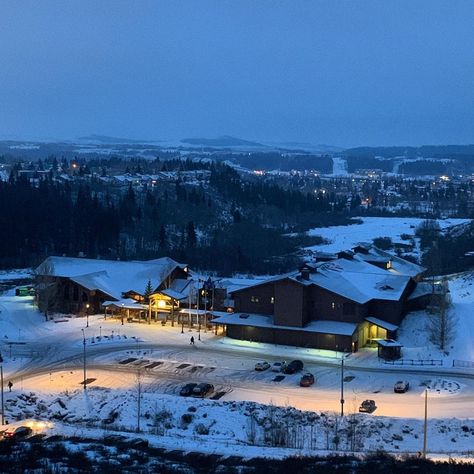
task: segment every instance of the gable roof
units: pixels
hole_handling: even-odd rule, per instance
[[[99,290],[115,299],[121,299],[124,292],[133,291],[142,295],[149,279],[154,289],[161,285],[175,268],[185,268],[186,265],[177,262],[167,257],[146,261],[120,261],[63,257],[49,257],[35,270],[38,275],[48,275],[69,278],[73,281],[90,290]]]
[[[386,270],[392,274],[397,275],[409,276],[413,278],[426,271],[426,268],[396,255],[394,255],[375,246],[370,244],[363,247],[368,253],[355,252],[353,259],[370,262],[383,261],[391,260],[391,268]],[[362,245],[357,246],[362,248]]]
[[[358,303],[363,304],[373,299],[390,300],[399,301],[410,280],[410,276],[391,273],[387,270],[379,268],[362,260],[349,260],[343,258],[317,264],[316,271],[309,274],[308,279],[303,279],[298,271],[274,277],[239,290],[234,290],[233,294],[248,288],[288,279],[299,284],[306,286],[314,285],[335,293]]]

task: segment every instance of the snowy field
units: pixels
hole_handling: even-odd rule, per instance
[[[307,235],[316,236],[320,236],[329,241],[329,243],[310,247],[306,249],[316,251],[335,252],[352,248],[357,244],[362,242],[371,243],[374,238],[381,237],[390,237],[394,243],[410,243],[400,237],[403,233],[414,238],[416,227],[425,219],[417,218],[372,217],[357,218],[363,220],[362,224],[356,224],[345,226],[335,226],[323,228],[317,228],[309,230]],[[469,223],[470,219],[438,219],[441,230],[445,230],[454,226]]]

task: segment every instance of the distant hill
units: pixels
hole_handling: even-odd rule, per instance
[[[408,158],[425,157],[442,158],[446,158],[463,155],[464,156],[469,155],[474,156],[474,145],[425,145],[418,147],[405,146],[382,147],[360,147],[347,149],[342,153],[346,156],[359,157],[370,157],[381,156],[387,158],[399,157],[404,156]]]
[[[183,143],[193,145],[209,147],[250,147],[267,148],[267,145],[230,136],[221,136],[221,137],[212,139],[208,138],[185,138],[180,141]]]
[[[127,138],[123,138],[92,134],[87,136],[83,137],[79,137],[78,140],[82,141],[93,142],[97,143],[98,142],[106,144],[121,144],[146,143],[150,143],[157,142],[154,140],[140,140]]]
[[[272,147],[282,148],[290,150],[302,150],[314,153],[341,153],[345,149],[334,145],[318,144],[314,144],[305,142],[296,142],[291,141],[287,142],[281,142],[269,143]]]

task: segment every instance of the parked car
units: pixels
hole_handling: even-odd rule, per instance
[[[18,440],[26,438],[32,435],[33,432],[31,428],[27,426],[20,426],[16,427],[13,427],[9,429],[6,430],[3,434],[5,440]]]
[[[285,363],[283,362],[274,362],[271,367],[271,370],[274,372],[282,372],[285,365]]]
[[[258,371],[264,371],[271,367],[269,363],[265,361],[260,361],[262,362],[257,362],[255,365],[255,370]]]
[[[197,386],[197,383],[188,383],[181,388],[180,392],[180,396],[187,397],[187,396],[191,396],[193,393],[194,388]]]
[[[212,384],[206,383],[201,383],[197,385],[196,385],[193,390],[192,392],[192,396],[198,398],[203,398],[209,395],[214,392],[214,387]]]
[[[294,360],[291,362],[283,368],[283,372],[286,374],[293,374],[299,372],[303,369],[304,365],[302,361],[298,360]]]
[[[301,377],[300,382],[300,386],[303,387],[308,387],[314,384],[315,383],[315,379],[313,374],[309,373],[306,373]]]
[[[397,381],[394,385],[394,392],[397,393],[404,393],[408,391],[409,389],[409,382],[407,381]]]
[[[375,411],[377,407],[376,408],[375,401],[373,400],[364,400],[361,404],[359,408],[359,412],[364,413],[371,413]]]

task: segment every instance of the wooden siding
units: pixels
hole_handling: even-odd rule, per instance
[[[307,288],[298,283],[288,279],[286,279],[275,282],[274,324],[277,325],[297,327],[303,327],[307,321],[306,302],[306,298],[305,291]]]
[[[329,320],[358,323],[364,320],[368,313],[368,308],[367,304],[360,304],[342,296],[317,286],[308,287],[309,292],[308,301],[308,320]],[[348,306],[353,306],[354,312],[347,312]]]
[[[317,333],[304,331],[276,329],[270,328],[260,328],[249,326],[231,325],[227,325],[226,331],[226,335],[231,338],[256,342],[260,342],[310,348],[342,351],[343,352],[351,352],[353,348],[353,338],[350,336],[345,336]],[[358,347],[355,343],[354,347]]]
[[[234,294],[234,307],[236,312],[266,314],[273,314],[274,310],[274,304],[271,302],[275,295],[274,290],[274,282],[270,282],[268,283],[253,287],[240,290]],[[259,301],[252,301],[252,298],[257,300]]]

